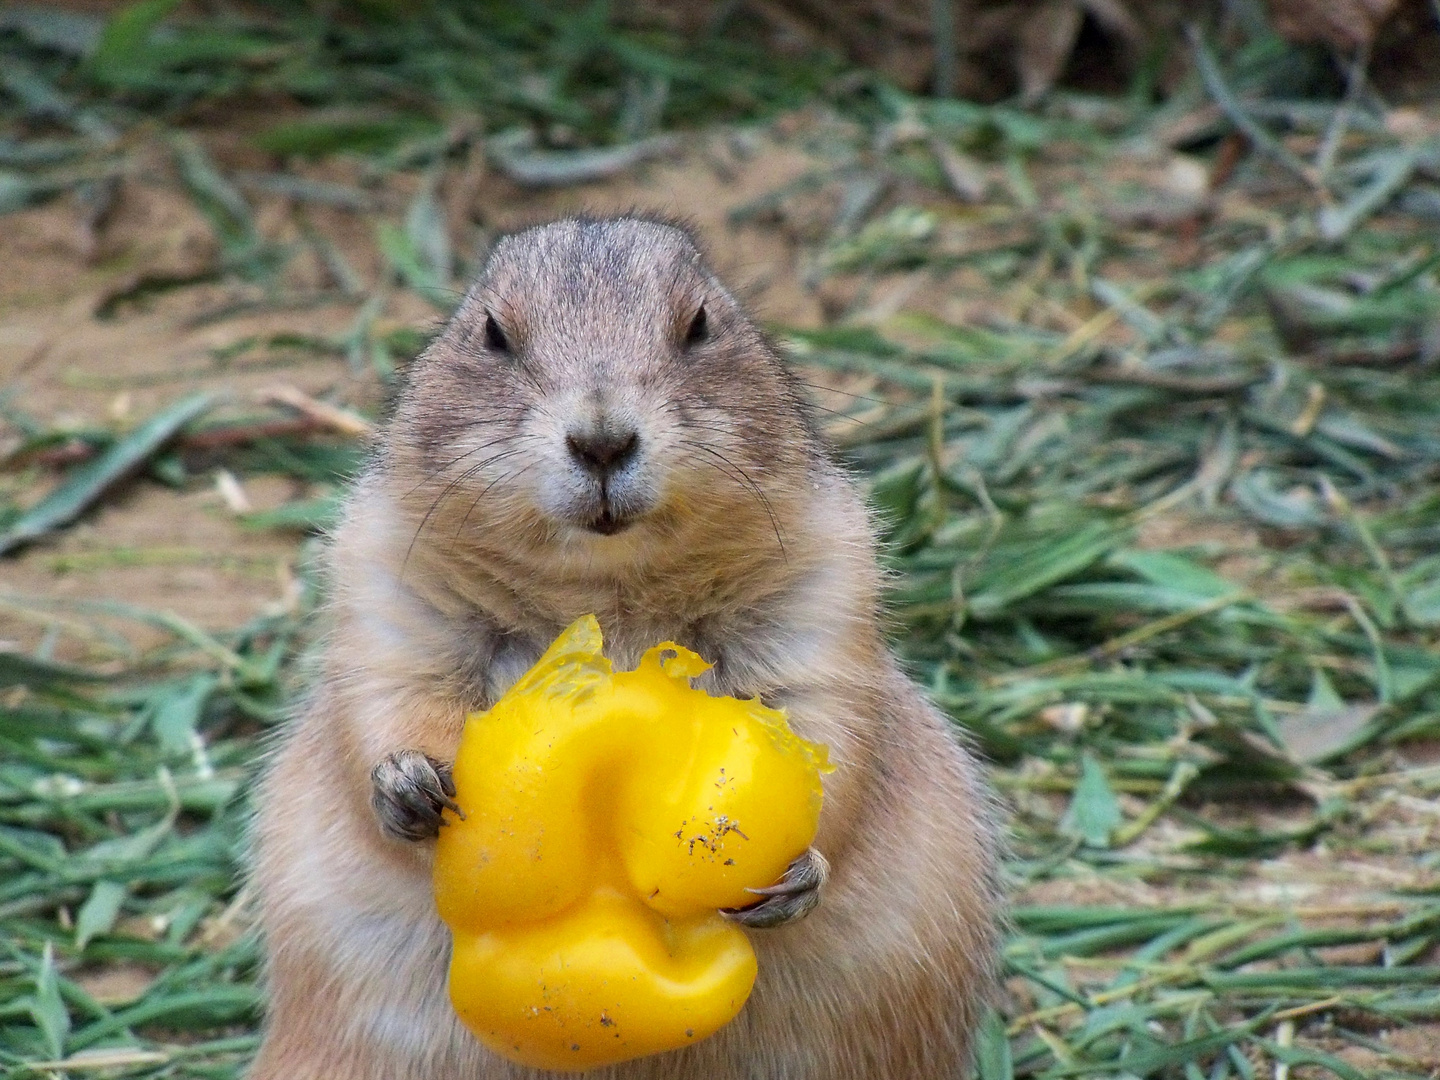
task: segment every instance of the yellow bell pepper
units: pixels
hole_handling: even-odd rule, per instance
[[[469,715],[454,766],[455,796],[464,818],[447,811],[436,850],[434,881],[439,914],[454,933],[449,988],[452,1004],[465,1025],[492,1050],[522,1064],[557,1070],[580,1070],[680,1047],[702,1039],[735,1017],[750,993],[758,969],[746,934],[717,913],[755,901],[748,889],[772,885],[815,838],[822,796],[819,774],[829,769],[824,748],[793,735],[782,714],[755,701],[711,696],[689,684],[710,665],[684,647],[666,642],[648,651],[634,672],[613,672],[593,615],[570,626],[526,675],[487,712]]]

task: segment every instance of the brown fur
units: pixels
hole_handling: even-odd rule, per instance
[[[878,628],[879,576],[868,517],[854,486],[822,453],[794,380],[682,231],[657,221],[567,219],[505,239],[455,317],[417,365],[374,463],[356,486],[330,548],[330,625],[313,696],[274,755],[259,791],[254,877],[269,955],[270,1019],[251,1080],[497,1080],[541,1075],[492,1056],[459,1025],[446,999],[447,932],[436,918],[430,880],[431,842],[407,843],[381,832],[371,802],[372,771],[399,750],[451,761],[466,711],[490,704],[573,618],[594,611],[618,667],[630,666],[654,642],[674,638],[715,662],[707,688],[783,705],[800,734],[828,744],[832,761],[817,846],[834,868],[810,917],[750,934],[759,958],[760,978],[740,1017],[702,1044],[601,1071],[616,1080],[916,1080],[963,1075],[969,1030],[991,982],[996,943],[996,824],[974,762],[888,653]],[[639,431],[642,459],[604,503],[565,456],[565,431],[624,423]],[[633,523],[609,536],[585,524],[609,507]],[[700,305],[706,308],[705,340],[685,344]],[[498,352],[487,315],[510,349]]]

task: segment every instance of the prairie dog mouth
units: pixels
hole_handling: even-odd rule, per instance
[[[599,516],[587,523],[585,527],[590,531],[598,534],[607,536],[616,534],[630,527],[636,520],[634,516],[617,515],[607,500]]]

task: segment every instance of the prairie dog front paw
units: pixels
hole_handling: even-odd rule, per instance
[[[431,758],[419,751],[405,750],[390,755],[376,765],[371,774],[372,788],[371,803],[382,830],[392,838],[408,841],[431,839],[438,835],[444,809],[462,813],[454,801],[455,789],[450,765]]]
[[[740,908],[722,909],[721,914],[731,920],[753,929],[771,928],[803,918],[817,906],[820,900],[820,891],[831,871],[828,862],[818,850],[811,848],[791,863],[779,882],[768,887],[746,890],[763,898],[758,903]]]

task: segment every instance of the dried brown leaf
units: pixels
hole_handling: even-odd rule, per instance
[[[319,400],[292,385],[279,384],[263,388],[256,393],[257,399],[263,402],[284,405],[297,411],[319,424],[346,435],[365,436],[373,432],[373,425],[365,418],[349,410]]]
[[[1106,33],[1119,40],[1131,51],[1139,50],[1145,40],[1145,29],[1126,5],[1120,0],[1081,0],[1081,6]]]
[[[1052,87],[1062,74],[1073,50],[1083,23],[1084,11],[1077,0],[1047,0],[1034,10],[1021,26],[1015,59],[1017,73],[1021,84],[1022,97],[1027,101],[1034,101]]]
[[[947,141],[938,138],[931,140],[931,147],[950,190],[963,201],[974,203],[983,201],[989,189],[989,182],[982,166],[976,159],[960,151]]]
[[[1398,0],[1268,0],[1273,24],[1281,35],[1297,43],[1321,43],[1344,49],[1354,49],[1368,46],[1375,38],[1380,28],[1398,5]]]
[[[1355,703],[1336,706],[1310,706],[1299,713],[1281,718],[1276,724],[1289,755],[1297,762],[1310,763],[1321,761],[1347,747],[1355,737],[1378,713],[1380,706],[1374,703]]]

